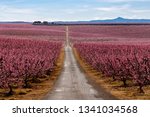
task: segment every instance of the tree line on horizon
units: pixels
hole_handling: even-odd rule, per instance
[[[55,24],[54,22],[49,23],[48,21],[42,21],[44,22],[40,21],[35,21],[34,20],[33,25],[44,25]]]

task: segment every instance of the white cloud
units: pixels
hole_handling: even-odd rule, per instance
[[[146,9],[132,9],[131,12],[136,13],[146,13],[150,14],[150,10]]]
[[[113,5],[108,7],[98,7],[93,9],[95,9],[95,13],[98,14],[93,18],[98,19],[106,19],[115,18],[121,16],[119,17],[131,18],[142,19],[140,18],[144,19],[148,19],[149,18],[150,20],[150,16],[147,14],[150,14],[150,9],[139,8],[135,7],[137,8],[131,6],[128,4],[120,6],[117,5]]]
[[[61,10],[65,13],[70,14],[76,14],[86,12],[88,12],[90,9],[86,7],[81,8],[75,9],[76,8],[72,9],[65,9]]]
[[[1,10],[0,15],[1,16],[0,19],[2,21],[33,21],[35,18],[38,19],[38,9],[36,12],[36,9],[32,8],[34,9],[30,8],[23,8],[15,7],[7,5],[1,5],[0,8],[0,12]]]
[[[130,8],[130,5],[126,4],[127,5],[117,6],[113,6],[105,7],[101,7],[93,8],[96,10],[100,11],[111,12],[123,10],[126,10]]]
[[[0,14],[6,13],[11,14],[11,13],[16,14],[30,14],[34,13],[34,10],[29,8],[20,8],[12,7],[4,5],[2,6],[0,6],[0,12],[1,10]]]

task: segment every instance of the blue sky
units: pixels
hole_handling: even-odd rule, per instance
[[[0,21],[32,21],[36,20],[57,21],[66,21],[87,20],[108,19],[119,17],[130,18],[146,19],[150,19],[150,0],[58,0],[8,0],[0,0]]]

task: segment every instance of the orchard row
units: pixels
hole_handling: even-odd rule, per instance
[[[78,43],[74,44],[74,46],[82,59],[84,60],[96,70],[100,72],[106,76],[107,77],[112,77],[114,82],[115,80],[122,81],[122,82],[125,88],[126,87],[128,86],[127,81],[129,81],[133,82],[133,85],[135,85],[139,86],[139,89],[140,93],[143,93],[143,86],[148,85],[150,85],[150,43],[145,45],[143,44],[134,44],[136,43],[131,44],[125,43],[127,44],[121,43],[116,44],[108,43],[95,43],[97,42],[89,43],[85,43],[81,42],[83,43]]]

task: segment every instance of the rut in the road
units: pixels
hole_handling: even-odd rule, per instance
[[[50,100],[55,99],[60,100],[58,99],[62,100],[77,99],[77,100],[81,99],[90,99],[94,100],[99,99],[113,99],[113,97],[101,89],[98,90],[94,88],[92,84],[89,84],[89,83],[85,75],[80,69],[80,68],[77,63],[73,54],[72,49],[69,45],[68,34],[68,27],[66,27],[66,39],[65,56],[65,60],[63,68],[63,70],[56,83],[53,89],[44,99]]]

